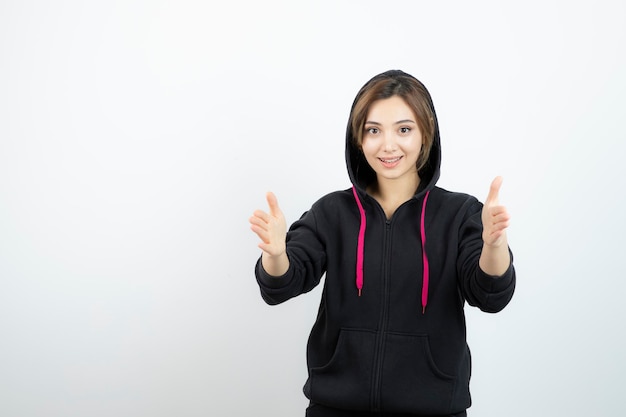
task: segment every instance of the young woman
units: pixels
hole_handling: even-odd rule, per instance
[[[261,240],[262,255],[256,266],[256,276],[264,300],[270,304],[280,303],[314,288],[325,274],[324,288],[317,318],[309,337],[307,356],[309,375],[303,390],[310,401],[306,416],[464,416],[471,403],[469,389],[471,358],[467,344],[464,311],[465,302],[487,312],[498,312],[507,305],[514,292],[515,274],[505,232],[509,224],[509,213],[497,200],[502,178],[494,179],[484,205],[470,195],[448,191],[436,186],[439,175],[441,151],[438,125],[430,94],[417,79],[401,71],[394,70],[377,75],[363,86],[353,104],[346,134],[346,160],[353,188],[325,195],[287,231],[285,220],[274,195],[268,192],[269,213],[257,209],[250,219],[251,227]]]

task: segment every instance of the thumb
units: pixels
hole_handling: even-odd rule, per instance
[[[278,202],[276,197],[273,192],[269,192],[266,194],[266,198],[269,206],[271,216],[278,217],[283,214],[282,213],[278,204]]]
[[[497,176],[492,182],[490,188],[485,204],[497,204],[498,202],[499,197],[499,193],[503,180],[502,176]]]

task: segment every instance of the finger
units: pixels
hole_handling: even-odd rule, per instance
[[[269,206],[271,216],[280,217],[282,214],[276,197],[273,192],[269,192],[266,194],[266,198]]]
[[[258,226],[252,224],[251,229],[264,243],[269,244],[270,242],[269,235],[266,230]]]
[[[498,222],[493,224],[488,228],[487,233],[489,235],[493,234],[493,233],[501,231],[506,229],[510,226],[508,221],[501,221],[503,222]]]
[[[503,181],[503,179],[501,176],[497,176],[491,183],[489,193],[486,200],[486,204],[497,204],[499,196],[499,191]]]
[[[249,223],[252,225],[257,226],[263,229],[267,229],[268,225],[268,223],[263,219],[257,216],[253,216],[249,218]]]
[[[504,224],[508,225],[511,219],[511,217],[505,214],[500,214],[502,215],[495,216],[492,220],[491,218],[492,224],[506,223]]]
[[[484,218],[483,221],[488,224],[492,224],[500,222],[509,221],[511,217],[509,213],[506,211],[503,211],[499,212],[489,212],[487,217]]]
[[[484,218],[487,220],[495,221],[495,219],[502,219],[506,218],[506,219],[510,218],[510,215],[507,209],[503,206],[490,206],[492,207],[488,207],[486,212],[488,216]]]
[[[257,210],[253,213],[253,217],[263,222],[268,223],[271,221],[271,216],[267,213],[261,210]]]

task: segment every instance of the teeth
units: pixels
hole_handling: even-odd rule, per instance
[[[390,159],[381,159],[382,162],[387,163],[393,163],[398,161],[402,157],[396,157],[398,158]]]

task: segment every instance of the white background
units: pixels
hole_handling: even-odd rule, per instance
[[[254,208],[265,208],[265,191],[275,191],[290,223],[325,193],[349,187],[344,160],[344,131],[354,94],[372,76],[387,69],[400,68],[423,80],[433,96],[440,122],[443,151],[441,186],[485,198],[492,177],[505,177],[501,198],[514,218],[508,237],[516,258],[518,288],[512,304],[495,316],[468,309],[469,342],[474,356],[472,416],[606,416],[623,414],[625,393],[624,218],[626,115],[626,5],[620,1],[455,2],[381,1],[80,1],[1,1],[0,6],[0,416],[296,416],[304,414],[305,344],[319,304],[320,289],[274,308],[263,304],[252,271],[259,252],[247,221]]]

